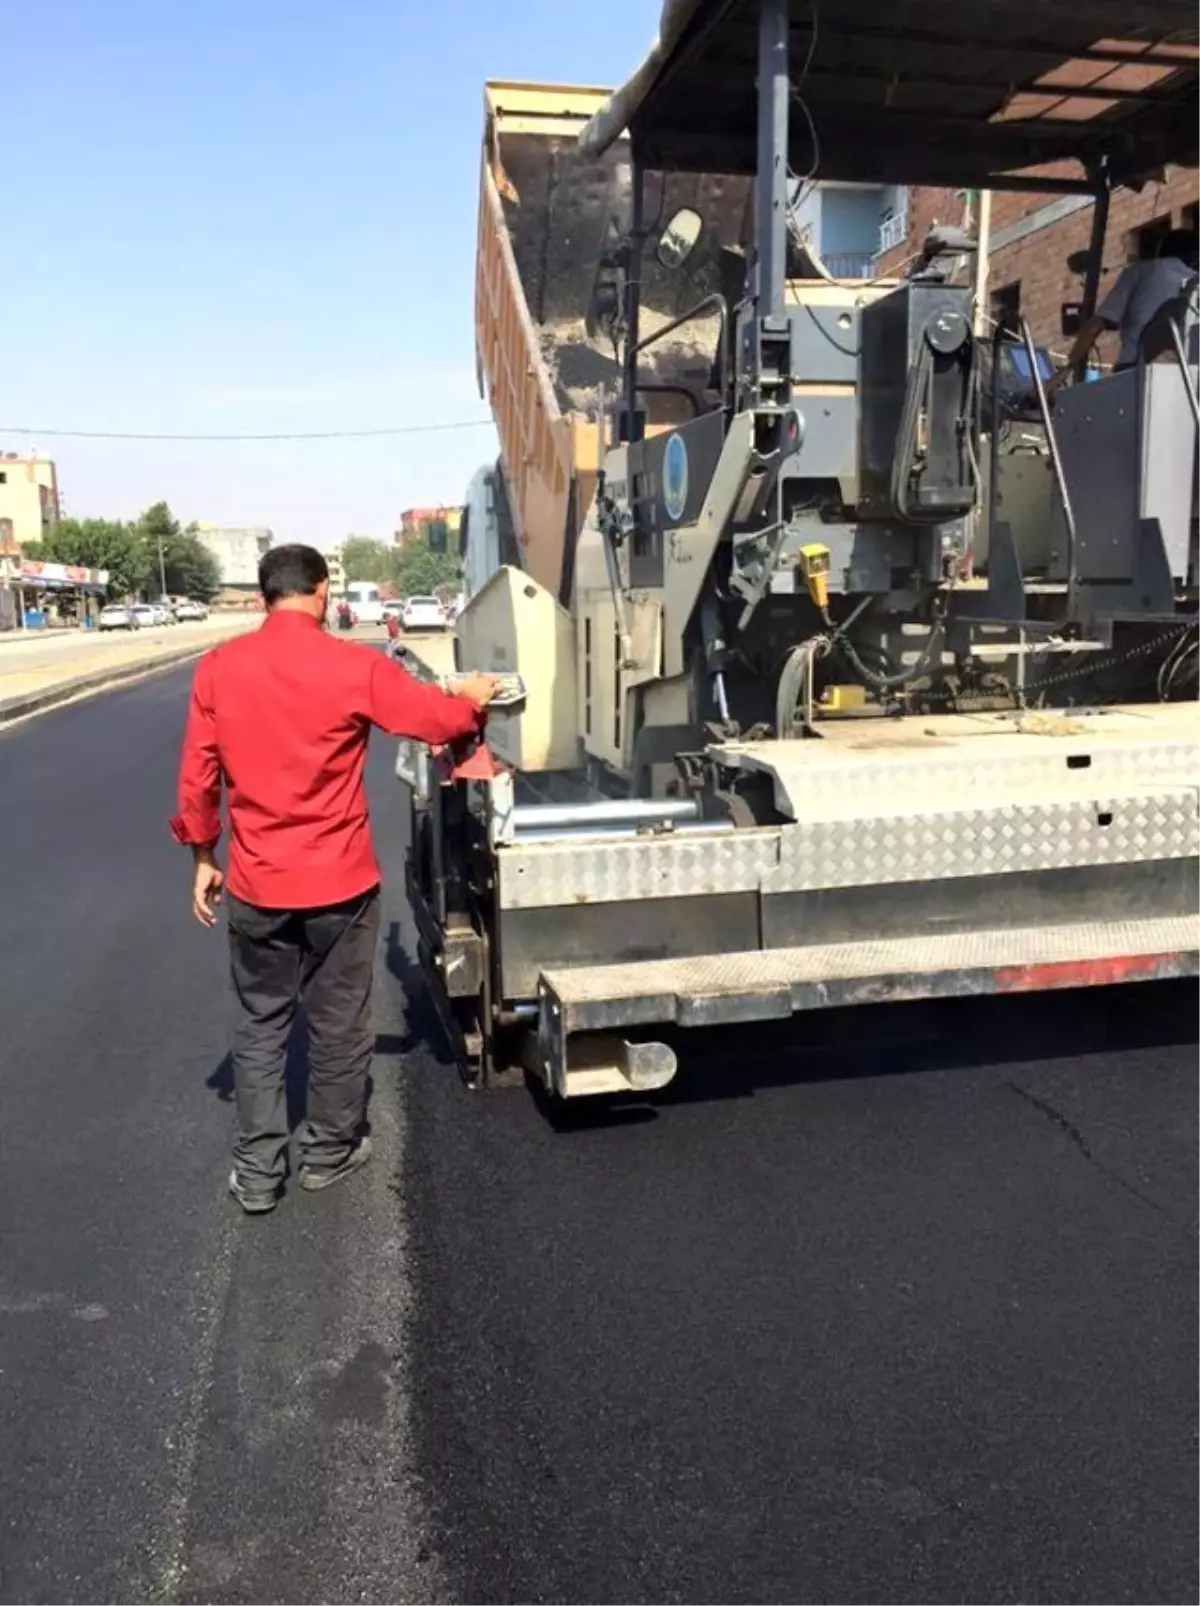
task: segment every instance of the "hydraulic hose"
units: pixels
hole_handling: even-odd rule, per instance
[[[923,405],[928,418],[932,416],[935,348],[930,336],[937,314],[923,328],[918,358],[910,373],[894,452],[890,487],[893,505],[898,515],[910,523],[935,525],[955,516],[944,508],[922,509],[912,503],[911,476],[918,456],[917,435]],[[970,433],[974,425],[977,408],[978,374],[974,338],[968,326],[963,344],[968,348],[968,379],[964,413],[958,419],[958,428],[967,432],[967,454],[972,476],[972,507],[978,490],[978,473]]]
[[[889,690],[908,685],[925,674],[932,665],[935,653],[940,651],[944,634],[944,620],[939,618],[935,622],[929,638],[922,652],[914,664],[895,673],[883,674],[869,669],[855,649],[847,636],[835,634],[830,644],[832,650],[838,650],[865,683],[879,690]]]

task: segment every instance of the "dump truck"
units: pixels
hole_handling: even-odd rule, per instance
[[[476,290],[478,377],[496,420],[501,458],[475,476],[464,525],[469,600],[455,628],[456,665],[506,677],[484,744],[437,754],[403,743],[396,763],[412,815],[407,875],[422,963],[466,1081],[477,1087],[531,1074],[558,1097],[657,1090],[674,1076],[687,1029],[783,1019],[813,1009],[1187,977],[1197,974],[1197,307],[1194,281],[1150,323],[1134,367],[1048,395],[1045,358],[1026,323],[989,327],[979,242],[960,230],[933,230],[899,274],[846,282],[829,271],[795,223],[805,187],[826,180],[1082,195],[1093,203],[1082,314],[1095,308],[1110,192],[1176,163],[1196,166],[1197,32],[1190,2],[1147,0],[1118,38],[1105,0],[1063,12],[1019,0],[1001,12],[979,0],[886,13],[844,1],[749,0],[667,0],[653,50],[618,91],[494,82],[485,88]]]

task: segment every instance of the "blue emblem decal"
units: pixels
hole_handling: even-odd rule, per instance
[[[662,494],[665,509],[670,519],[675,522],[682,519],[687,502],[688,488],[688,459],[686,445],[682,436],[677,433],[671,436],[666,445],[663,461]]]

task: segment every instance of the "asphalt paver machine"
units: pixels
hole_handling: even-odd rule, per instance
[[[480,378],[496,417],[502,456],[465,539],[491,520],[493,553],[455,629],[458,664],[511,677],[483,748],[431,755],[405,743],[397,764],[413,811],[408,880],[424,965],[467,1079],[481,1085],[521,1069],[561,1096],[660,1088],[675,1073],[678,1029],[771,1020],[829,1006],[1070,987],[1197,973],[1197,322],[1194,284],[1152,322],[1135,367],[1046,396],[1043,358],[1027,325],[989,327],[966,232],[935,229],[895,276],[846,280],[829,271],[795,225],[805,186],[825,181],[1090,196],[1094,222],[1083,309],[1095,307],[1109,190],[1196,160],[1197,28],[1192,0],[1146,0],[1127,18],[1106,0],[877,6],[851,0],[667,0],[655,48],[618,92],[497,83],[486,88],[476,309]]]

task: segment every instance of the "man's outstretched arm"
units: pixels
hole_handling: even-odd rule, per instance
[[[486,708],[498,685],[495,677],[481,674],[462,680],[453,695],[434,685],[423,683],[393,661],[375,654],[370,670],[365,713],[371,722],[391,735],[415,739],[437,748],[480,733],[486,721]]]

